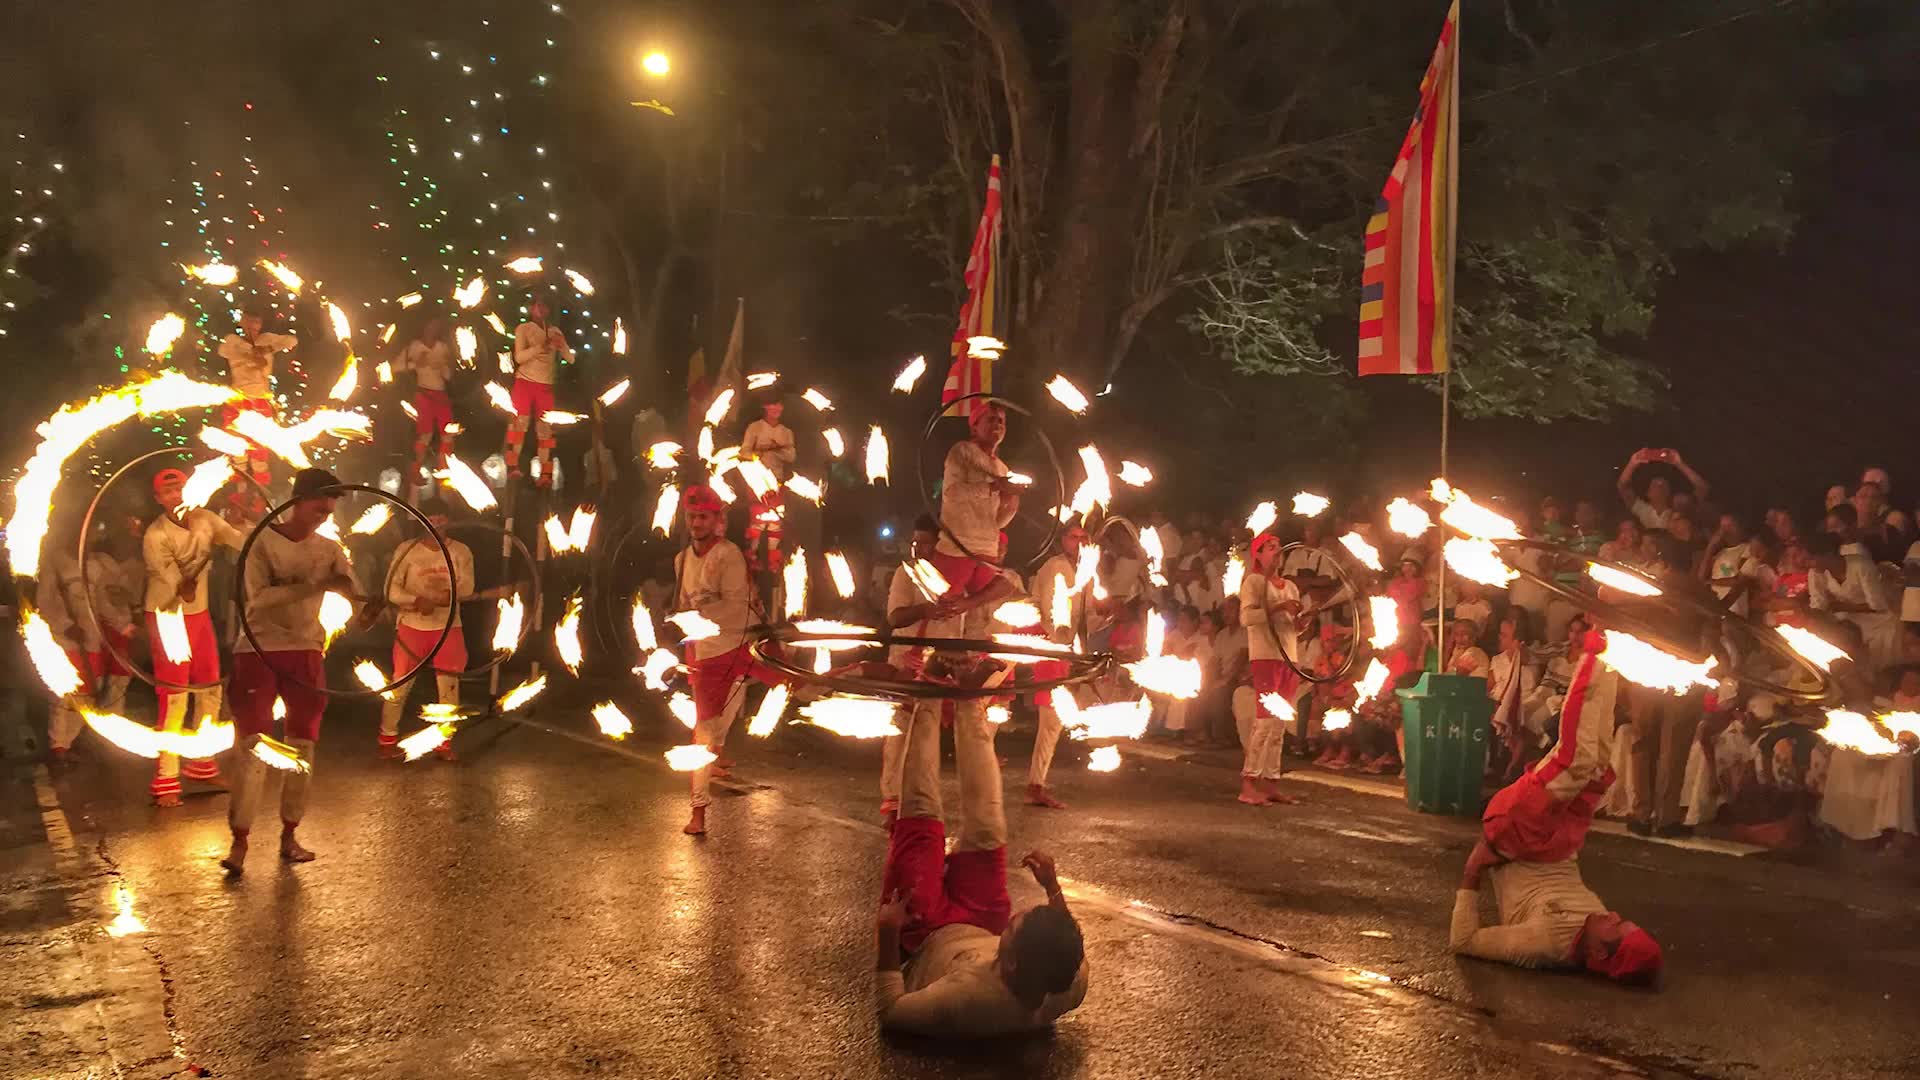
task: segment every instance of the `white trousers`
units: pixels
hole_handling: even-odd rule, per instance
[[[1045,787],[1062,729],[1062,723],[1052,704],[1039,706],[1035,741],[1029,768],[1028,783],[1033,786]],[[1067,688],[1055,688],[1054,694],[1070,693]]]
[[[999,761],[994,749],[994,725],[986,720],[984,700],[957,702],[955,729],[955,759],[960,789],[962,821],[955,835],[955,850],[992,850],[1005,847],[1007,833]],[[900,817],[943,817],[943,805],[939,772],[940,710],[937,705],[918,705],[908,722]]]
[[[287,826],[297,825],[303,817],[307,804],[312,778],[311,772],[287,771],[271,767],[254,756],[253,750],[260,737],[256,735],[247,735],[236,744],[235,773],[229,804],[229,820],[232,833],[245,836],[250,830],[259,804],[273,798],[277,787],[282,823]],[[311,767],[314,763],[316,742],[309,740],[287,739],[286,744],[298,750]]]
[[[717,757],[722,755],[728,734],[744,704],[747,682],[744,676],[730,689],[725,707],[714,717],[697,720],[691,743],[707,746]],[[710,789],[713,769],[711,765],[693,771],[690,775],[691,806],[695,808],[707,807],[711,802]]]
[[[383,699],[380,732],[382,744],[390,742],[398,735],[399,723],[406,706],[408,693],[418,680],[411,681],[393,698]],[[460,697],[460,682],[458,674],[435,672],[435,682],[438,702],[442,704],[458,704]]]
[[[1266,710],[1258,707],[1257,698],[1251,687],[1240,687],[1234,694],[1234,711],[1236,726],[1244,751],[1242,775],[1251,778],[1277,780],[1283,773],[1284,726],[1279,719],[1266,715]]]

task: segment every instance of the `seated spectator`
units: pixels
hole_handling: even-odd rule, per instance
[[[1502,753],[1497,760],[1490,755],[1489,767],[1504,777],[1516,777],[1539,753],[1540,741],[1531,737],[1525,721],[1528,701],[1540,690],[1539,673],[1524,644],[1525,611],[1516,608],[1510,610],[1499,622],[1497,650],[1488,663],[1488,696],[1494,703],[1491,727]]]
[[[1455,619],[1448,623],[1448,640],[1446,654],[1442,667],[1449,674],[1486,678],[1489,670],[1489,657],[1476,643],[1480,635],[1480,625],[1472,619]]]
[[[1616,481],[1618,493],[1634,518],[1646,529],[1666,529],[1674,512],[1670,481],[1664,475],[1655,475],[1648,483],[1644,496],[1636,492],[1634,478],[1640,471],[1656,464],[1670,466],[1691,483],[1695,498],[1705,498],[1710,490],[1708,482],[1685,462],[1676,450],[1643,448],[1632,455]]]
[[[1643,536],[1639,522],[1632,518],[1621,519],[1616,528],[1614,539],[1601,545],[1598,552],[1599,559],[1637,566],[1640,560]]]
[[[1457,600],[1451,609],[1450,620],[1455,619],[1472,622],[1477,628],[1485,628],[1492,625],[1494,608],[1492,603],[1487,599],[1485,586],[1478,582],[1462,578],[1456,583]],[[1481,644],[1480,638],[1476,637],[1474,644]]]

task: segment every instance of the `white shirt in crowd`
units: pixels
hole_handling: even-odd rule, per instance
[[[430,344],[416,339],[408,344],[400,355],[399,369],[413,371],[418,389],[445,390],[454,364],[454,351],[446,341],[440,341]]]
[[[89,648],[97,648],[98,629],[102,625],[124,635],[132,628],[135,607],[144,590],[143,569],[140,560],[120,560],[102,551],[93,551],[88,554],[88,579],[84,584],[94,612],[100,623],[85,619]]]
[[[45,555],[41,574],[37,580],[34,601],[35,609],[48,626],[56,640],[66,644],[79,626],[79,594],[77,565],[71,554],[57,550]]]
[[[1901,619],[1906,622],[1920,622],[1920,586],[1910,586],[1903,589]],[[1916,542],[1909,548],[1905,558],[1909,574],[1916,574],[1920,569],[1920,542]]]
[[[1067,992],[1047,996],[1036,1010],[1025,1008],[997,974],[998,935],[962,922],[935,930],[903,970],[876,970],[875,977],[876,1002],[883,1028],[933,1036],[984,1037],[1045,1029],[1060,1016],[1080,1005],[1086,994],[1088,970],[1085,960]]]
[[[1152,527],[1161,544],[1164,565],[1171,565],[1183,552],[1183,535],[1173,523],[1169,522]]]
[[[1244,673],[1248,659],[1248,635],[1244,626],[1236,625],[1223,628],[1213,635],[1212,647],[1215,669],[1211,674],[1216,685],[1228,685],[1238,682]]]
[[[271,527],[262,529],[250,552],[244,569],[248,620],[261,652],[320,651],[325,648],[325,635],[318,617],[325,593],[309,586],[324,584],[339,576],[352,577],[352,569],[340,544],[317,533],[295,542]],[[234,644],[236,652],[254,652],[256,648],[243,632]]]
[[[1673,512],[1671,507],[1664,509],[1656,508],[1644,498],[1635,499],[1629,510],[1644,528],[1652,530],[1666,530]]]
[[[208,570],[216,543],[238,551],[244,542],[244,535],[217,514],[202,508],[188,510],[180,523],[164,512],[157,516],[143,534],[142,553],[146,576],[144,609],[155,613],[179,607],[185,615],[207,611]],[[191,599],[183,604],[179,598],[180,585],[188,576],[197,579]]]
[[[427,596],[448,596],[460,601],[470,598],[474,591],[474,561],[470,547],[456,540],[447,539],[447,554],[454,564],[455,578],[450,588],[446,560],[440,549],[423,538],[415,538],[404,542],[394,555],[389,569],[387,599],[397,608],[399,625],[407,628],[437,632],[447,625],[448,605],[443,604],[422,615],[411,610],[415,601]],[[456,602],[452,614],[452,625],[457,629],[462,623]]]
[[[1013,515],[1001,513],[1000,497],[993,491],[993,482],[1010,471],[1004,462],[969,438],[955,444],[949,451],[944,462],[940,514],[942,529],[937,550],[944,554],[991,559],[998,548],[999,533]]]
[[[785,424],[769,424],[763,418],[750,423],[742,437],[741,454],[755,456],[773,473],[776,479],[784,482],[797,457],[793,432]]]
[[[1866,605],[1875,613],[1889,612],[1891,607],[1882,585],[1878,569],[1864,545],[1856,542],[1840,546],[1840,554],[1846,563],[1846,578],[1844,582],[1817,568],[1809,574],[1809,602],[1814,610],[1830,610],[1835,602]]]
[[[1222,602],[1219,577],[1210,573],[1207,559],[1201,550],[1184,553],[1175,565],[1184,574],[1192,574],[1194,579],[1177,586],[1176,594],[1181,601],[1193,607],[1202,614],[1217,609]]]
[[[678,587],[675,611],[693,609],[720,627],[720,632],[712,637],[690,643],[690,659],[700,660],[722,655],[739,647],[744,641],[744,632],[751,618],[749,577],[745,557],[731,540],[720,538],[702,556],[690,544],[675,558]]]
[[[551,384],[554,380],[555,354],[571,361],[574,354],[566,342],[563,334],[556,328],[529,321],[519,325],[515,330],[514,357],[517,377],[536,383]]]
[[[1276,581],[1250,569],[1243,579],[1240,591],[1241,619],[1247,630],[1249,656],[1253,661],[1283,659],[1280,649],[1284,648],[1287,655],[1298,656],[1297,633],[1293,616],[1281,610],[1281,605],[1290,602],[1297,604],[1301,597],[1294,583],[1283,578]]]
[[[263,399],[271,397],[271,382],[274,353],[291,350],[298,343],[292,335],[261,333],[251,340],[240,334],[231,334],[222,340],[218,350],[220,356],[228,362],[230,385],[246,398]]]

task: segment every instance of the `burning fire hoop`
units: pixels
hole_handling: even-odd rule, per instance
[[[87,618],[99,626],[99,619],[94,603],[88,557],[90,553],[89,540],[93,522],[106,494],[126,473],[155,458],[186,453],[183,448],[169,447],[144,453],[121,466],[98,488],[81,521],[77,549],[78,566]],[[163,682],[133,662],[132,657],[116,643],[112,635],[100,634],[102,646],[122,667],[150,686],[174,692],[204,691],[225,685],[222,678],[210,682],[177,684]],[[264,500],[271,497],[271,493],[251,476],[236,470],[234,478],[243,480],[254,488]],[[219,455],[204,460],[219,460]]]
[[[935,408],[925,426],[919,448],[916,466],[919,476],[921,498],[925,512],[939,522],[940,516],[927,483],[926,452],[937,425],[950,409],[963,402],[974,401],[998,404],[1032,422],[1033,414],[1025,405],[989,392],[978,392],[960,397]],[[1049,505],[1062,505],[1067,502],[1064,479],[1059,457],[1043,426],[1031,422],[1028,427],[1038,439],[1045,451],[1054,476],[1054,496]],[[1025,564],[1029,573],[1035,571],[1050,555],[1063,524],[1057,516],[1047,513],[1048,530],[1036,554]],[[997,558],[971,551],[942,524],[941,532],[969,558],[995,566],[1002,565]]]
[[[444,532],[477,531],[502,537],[508,541],[529,569],[529,600],[524,604],[528,612],[542,611],[543,595],[538,566],[531,551],[520,538],[489,522],[480,520],[452,521]],[[507,660],[517,655],[535,628],[535,619],[524,618],[513,649],[505,651],[495,650],[496,655],[487,663],[455,673],[461,679],[468,680],[489,674]],[[391,583],[395,562],[390,559],[386,579],[382,591],[383,597]],[[472,603],[487,599],[476,594],[466,602]],[[450,558],[450,553],[443,547],[442,556]]]
[[[800,682],[843,693],[908,700],[967,700],[1038,693],[1088,682],[1110,672],[1115,662],[1112,654],[1059,652],[1027,645],[983,639],[943,638],[892,635],[887,633],[807,633],[791,627],[766,628],[749,646],[753,656],[771,668]],[[868,642],[875,646],[898,645],[929,648],[941,652],[1012,654],[1068,663],[1068,674],[1054,678],[1028,681],[1008,681],[999,685],[970,687],[918,681],[821,674],[769,651],[769,645],[789,645],[805,650],[811,641]]]
[[[246,614],[245,569],[252,550],[262,531],[298,501],[291,498],[272,508],[248,534],[241,548],[236,562],[235,591],[240,629],[254,649],[279,677],[295,685],[327,694],[360,697],[380,697],[406,684],[427,668],[453,629],[458,606],[452,603],[439,635],[427,658],[421,660],[403,674],[397,674],[391,682],[378,688],[352,687],[341,689],[308,683],[297,675],[274,665],[268,653],[261,647]],[[411,517],[436,544],[445,562],[449,582],[458,579],[446,540],[421,511],[399,498],[370,485],[348,483],[321,488],[319,493],[337,496],[349,492],[366,493],[395,506]]]
[[[1335,576],[1348,596],[1346,603],[1352,610],[1349,625],[1357,645],[1362,621],[1361,605],[1369,594],[1353,578],[1342,564],[1343,560],[1336,558],[1324,558],[1323,564],[1332,567]],[[1316,684],[1337,683],[1345,680],[1357,661],[1361,650],[1351,646],[1345,650],[1346,659],[1339,668],[1324,676],[1318,676],[1300,666],[1276,638],[1276,644],[1283,660],[1303,681]],[[1304,543],[1297,541],[1283,545],[1279,557],[1281,565],[1293,550],[1307,548]]]

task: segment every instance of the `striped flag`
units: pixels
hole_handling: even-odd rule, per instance
[[[968,338],[994,335],[997,242],[1001,221],[1001,160],[996,153],[991,162],[983,212],[973,240],[964,280],[968,289],[950,350],[952,361],[942,392],[943,405],[963,396],[992,391],[992,358],[969,353]],[[974,402],[969,401],[956,406],[945,415],[966,417]]]
[[[1459,3],[1455,0],[1449,11],[1438,44],[1421,85],[1419,106],[1366,230],[1358,352],[1359,374],[1434,374],[1448,370],[1450,353],[1448,312],[1452,303],[1455,199],[1458,175],[1459,61]]]

